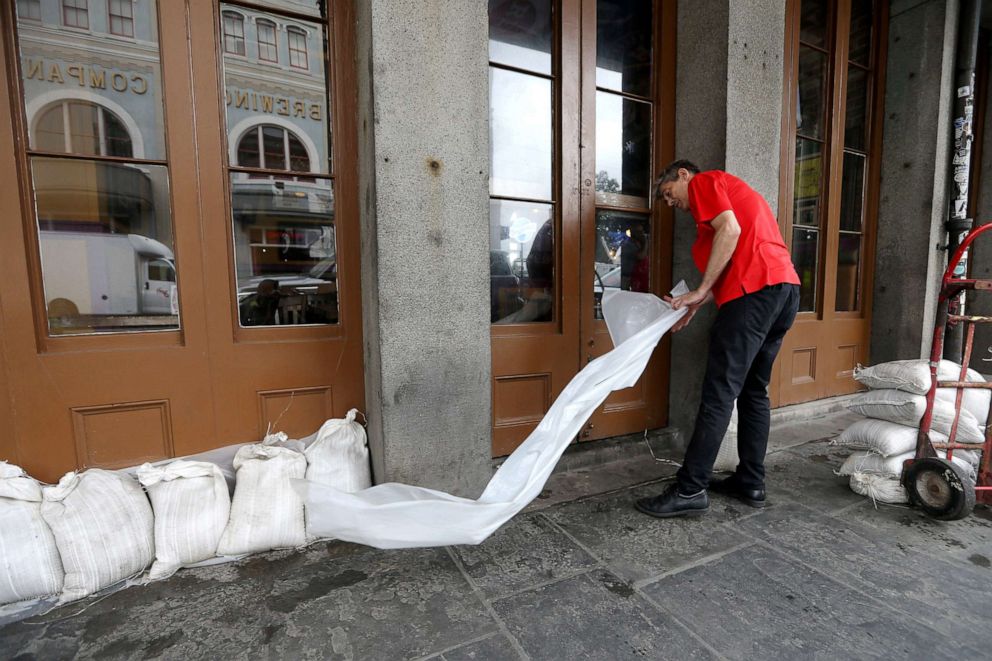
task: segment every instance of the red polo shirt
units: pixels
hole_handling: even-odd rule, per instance
[[[768,286],[782,283],[801,284],[773,214],[765,199],[739,178],[722,171],[713,170],[697,174],[688,183],[689,210],[696,222],[697,238],[692,248],[693,260],[701,273],[705,273],[711,254],[715,230],[709,222],[725,210],[733,211],[742,231],[730,261],[712,289],[717,306]]]

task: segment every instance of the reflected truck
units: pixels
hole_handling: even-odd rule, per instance
[[[50,318],[89,315],[123,316],[132,315],[176,315],[176,271],[173,251],[161,242],[142,235],[60,231],[40,231],[39,235],[44,278],[45,295]]]

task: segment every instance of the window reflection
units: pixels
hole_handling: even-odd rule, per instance
[[[44,290],[51,334],[178,329],[178,305],[167,168],[155,166],[35,157],[32,162]]]
[[[652,36],[653,32],[652,3],[641,0],[598,0],[596,9],[597,31],[597,56],[596,83],[598,87],[645,97],[650,96],[652,61]]]
[[[603,294],[609,290],[621,290],[639,292],[650,292],[651,236],[650,217],[646,215],[598,209],[596,219],[595,274],[594,292],[595,302],[594,316],[598,319],[603,319],[601,305]]]
[[[552,25],[552,0],[489,0],[489,55],[490,61],[523,69],[537,73],[550,74],[552,62],[551,51],[553,30]]]
[[[553,315],[555,268],[555,230],[551,205],[492,199],[490,203],[491,223],[491,322],[501,324],[552,321]]]
[[[552,86],[550,80],[491,67],[490,74],[491,193],[496,195],[546,200],[551,199],[552,177]]]
[[[331,180],[287,181],[273,177],[250,178],[241,173],[232,173],[233,214],[239,318],[243,326],[338,323],[338,311],[333,189]]]
[[[609,92],[598,92],[596,98],[596,203],[617,206],[644,208],[649,206],[648,193],[651,177],[651,104],[625,98]]]

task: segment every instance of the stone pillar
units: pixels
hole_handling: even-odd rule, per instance
[[[958,8],[958,0],[893,0],[890,8],[880,191],[872,307],[871,356],[872,364],[900,359],[914,359],[929,355],[939,283],[948,256],[937,247],[946,245],[944,226],[947,215],[954,57]]]
[[[476,497],[491,476],[491,375],[489,306],[488,117],[488,16],[486,3],[469,0],[371,0],[356,3],[363,310],[369,438],[376,482],[399,481]]]
[[[779,184],[785,10],[782,0],[680,0],[678,10],[676,106],[676,157],[690,159],[703,169],[723,169],[745,180],[767,199],[774,212],[777,208]],[[690,435],[698,407],[709,330],[716,310],[712,307],[699,313],[688,328],[673,336],[669,424]],[[672,281],[684,279],[693,287],[702,280],[691,258],[690,249],[695,238],[695,226],[689,214],[676,211]]]

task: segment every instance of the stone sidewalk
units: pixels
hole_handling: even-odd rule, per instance
[[[167,581],[76,604],[0,629],[0,659],[115,658],[222,659],[226,658],[413,659],[796,659],[801,658],[988,659],[992,640],[989,593],[992,588],[992,512],[982,507],[961,523],[937,523],[905,507],[873,506],[832,473],[845,455],[825,442],[856,418],[846,414],[833,415],[776,426],[768,460],[770,507],[760,512],[716,495],[706,518],[662,522],[635,512],[632,500],[659,491],[675,468],[666,462],[630,462],[554,475],[542,497],[481,546],[384,551],[343,543],[320,543],[301,552],[274,552],[229,565],[183,571]]]

